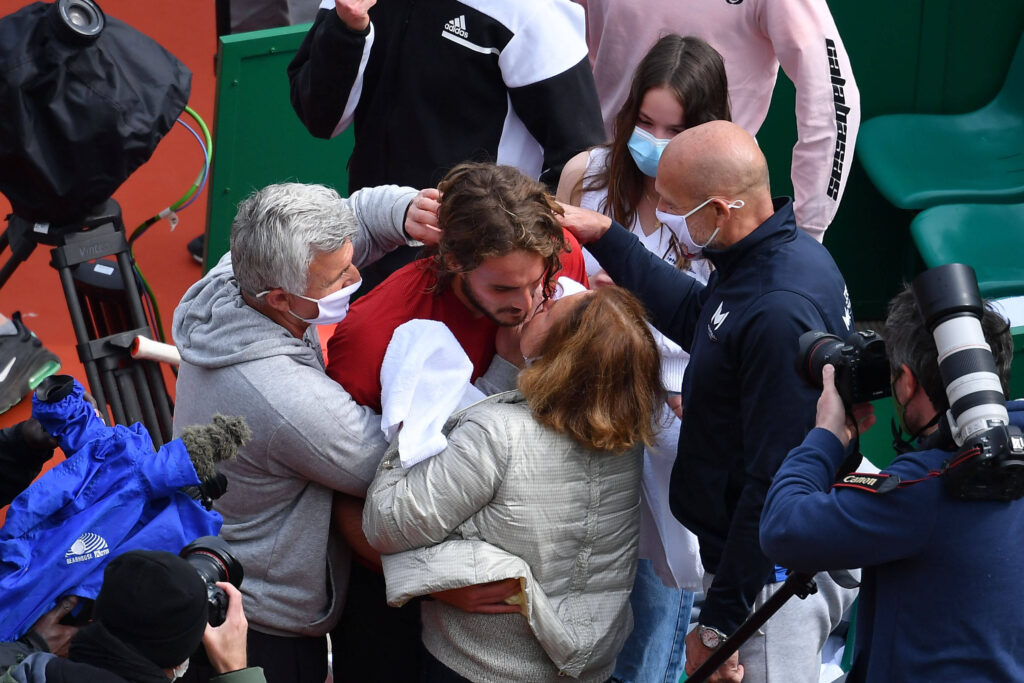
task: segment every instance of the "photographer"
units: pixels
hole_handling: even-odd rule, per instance
[[[229,597],[226,621],[216,629],[208,624],[207,587],[199,573],[184,559],[163,551],[132,551],[118,557],[108,565],[104,575],[104,583],[94,607],[95,620],[80,629],[71,641],[67,659],[43,652],[32,654],[0,677],[0,683],[42,681],[121,683],[159,683],[180,678],[187,670],[190,657],[202,643],[214,668],[222,675],[212,679],[220,683],[258,683],[265,680],[259,668],[246,668],[246,623],[238,590],[228,582],[217,584]]]
[[[855,662],[848,681],[923,680],[971,680],[1004,681],[1024,679],[1024,657],[1019,634],[1024,626],[1024,584],[1019,578],[1024,552],[1018,541],[1024,533],[1024,501],[959,500],[948,494],[944,474],[957,449],[948,433],[936,426],[949,408],[935,343],[909,287],[892,300],[886,322],[886,342],[891,372],[893,398],[901,428],[919,440],[919,450],[903,454],[879,475],[849,475],[836,487],[832,486],[851,438],[874,422],[869,405],[855,406],[849,418],[834,384],[834,369],[827,365],[823,374],[824,389],[817,405],[816,428],[787,457],[769,490],[760,525],[762,546],[768,557],[798,572],[864,567],[857,627]],[[994,357],[996,372],[1006,394],[1012,347],[1008,324],[993,311],[985,309],[980,325]],[[1024,401],[1005,404],[1011,425],[1024,426]]]

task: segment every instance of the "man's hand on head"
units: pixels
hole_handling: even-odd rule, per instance
[[[432,597],[467,612],[495,614],[508,613],[520,613],[519,606],[507,604],[504,600],[519,593],[521,589],[519,579],[506,579],[499,581],[474,585],[432,593]]]
[[[335,0],[336,12],[343,23],[351,30],[361,32],[365,30],[370,22],[368,12],[370,8],[376,4],[376,0]]]
[[[876,419],[873,406],[869,403],[856,404],[852,410],[852,418],[848,416],[843,402],[835,386],[835,367],[829,364],[823,367],[822,377],[823,389],[818,401],[815,426],[826,429],[835,435],[846,449],[855,435],[862,433],[875,424]]]
[[[420,191],[409,204],[406,214],[404,228],[409,237],[430,246],[436,245],[440,241],[441,231],[438,227],[438,217],[440,194],[436,188],[427,188]]]
[[[595,211],[559,202],[565,212],[563,216],[558,216],[561,225],[572,233],[581,244],[588,244],[601,238],[611,225],[611,218]]]
[[[217,582],[217,586],[224,590],[229,599],[225,622],[217,627],[207,625],[203,638],[203,643],[211,664],[217,672],[221,674],[247,668],[247,623],[242,606],[242,595],[235,586],[227,582]]]
[[[588,277],[591,289],[595,289],[607,286],[614,286],[615,284],[611,277],[604,270],[600,270],[592,276]]]

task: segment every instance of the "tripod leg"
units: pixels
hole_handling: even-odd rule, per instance
[[[106,403],[110,408],[115,423],[125,425],[131,424],[127,420],[124,408],[116,381],[112,373],[104,373],[98,377],[96,387],[102,387],[101,393],[105,395]],[[90,385],[92,385],[93,378],[89,377]],[[87,377],[89,372],[87,367]]]
[[[114,375],[122,402],[127,422],[126,424],[133,424],[137,422],[143,422],[143,413],[140,404],[138,395],[133,383],[133,374],[130,368],[122,368],[114,371]]]
[[[77,339],[80,345],[89,338],[89,334],[84,317],[78,302],[74,279],[69,269],[61,268],[58,272],[67,302],[73,328]],[[108,405],[107,395],[108,387],[101,382],[98,369],[94,360],[82,359],[90,389],[94,397],[101,406]],[[120,407],[116,408],[111,404],[114,414],[115,423],[124,424],[117,416]]]
[[[157,417],[157,413],[153,402],[153,398],[145,372],[138,362],[130,366],[132,378],[132,383],[138,394],[137,402],[142,412],[142,420],[150,434],[155,447],[159,449],[164,442],[162,429]],[[143,361],[148,365],[149,361]]]
[[[142,306],[141,297],[137,284],[134,266],[126,251],[117,252],[116,258],[121,274],[127,297],[127,302],[132,319],[132,324],[136,327],[149,326]]]
[[[4,286],[18,266],[28,258],[34,250],[36,242],[30,238],[31,223],[12,215],[8,219],[8,226],[0,235],[0,253],[4,252],[9,246],[11,250],[11,256],[0,269],[0,289]]]
[[[153,405],[156,411],[162,437],[166,440],[171,439],[173,423],[172,410],[161,368],[157,362],[147,361],[144,365],[149,387],[151,387]]]

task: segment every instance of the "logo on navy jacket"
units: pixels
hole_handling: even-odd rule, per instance
[[[65,558],[66,564],[71,565],[77,563],[99,558],[109,554],[109,548],[107,543],[104,538],[94,533],[86,532],[79,537],[71,546],[65,554]]]
[[[842,317],[848,333],[853,331],[852,323],[853,321],[852,314],[852,307],[850,298],[848,292],[848,288],[844,285],[844,312]]]
[[[711,317],[711,320],[706,328],[710,339],[714,342],[720,341],[716,333],[729,315],[729,311],[723,311],[724,302],[720,302],[718,307]]]

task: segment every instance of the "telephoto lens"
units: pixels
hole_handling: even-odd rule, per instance
[[[1024,432],[1010,424],[1004,394],[992,351],[985,339],[981,323],[984,311],[974,269],[962,264],[949,264],[925,271],[914,280],[913,291],[927,328],[934,338],[940,374],[950,406],[945,424],[960,450],[945,470],[944,477],[947,490],[953,497],[969,500],[1011,501],[1024,497]]]
[[[197,571],[206,584],[208,600],[208,622],[215,627],[225,623],[228,604],[228,597],[221,587],[216,586],[216,582],[229,582],[236,587],[240,587],[244,573],[241,565],[234,556],[228,543],[218,536],[204,536],[195,540],[182,549],[180,556],[187,560]]]
[[[984,308],[973,269],[963,264],[950,264],[926,270],[914,280],[912,288],[927,329],[934,337],[940,374],[949,400],[954,440],[959,447],[972,435],[997,424],[1009,424],[1002,387],[991,350],[985,339],[981,324]]]

